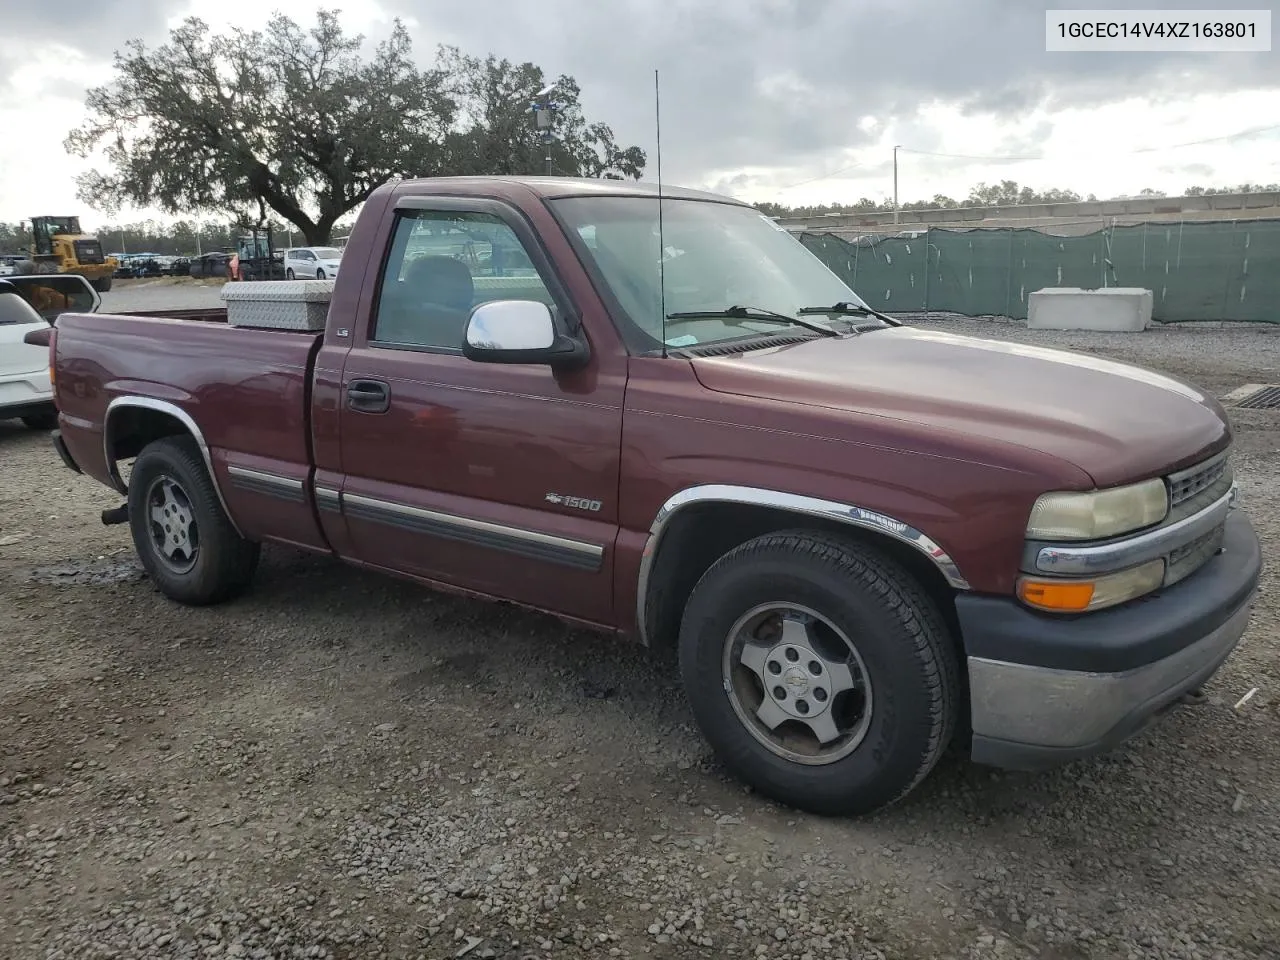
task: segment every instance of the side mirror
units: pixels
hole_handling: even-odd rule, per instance
[[[44,347],[48,347],[52,337],[53,329],[52,325],[30,331],[23,337],[23,343],[30,345]]]
[[[468,322],[463,347],[463,354],[469,359],[480,362],[524,364],[544,364],[568,368],[580,366],[590,358],[586,342],[557,332],[550,308],[540,301],[524,300],[504,300],[483,303],[473,309]]]

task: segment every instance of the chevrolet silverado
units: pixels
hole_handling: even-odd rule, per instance
[[[673,644],[693,716],[723,764],[760,792],[811,812],[866,813],[907,795],[955,740],[979,763],[1028,770],[1110,749],[1212,676],[1244,634],[1262,563],[1257,535],[1236,499],[1229,420],[1217,400],[1187,382],[1107,359],[914,328],[875,312],[797,240],[750,206],[713,194],[616,181],[493,177],[397,181],[377,190],[359,213],[320,330],[254,329],[213,310],[170,317],[64,313],[49,344],[63,462],[128,497],[103,519],[129,523],[140,560],[162,593],[186,605],[224,602],[249,586],[263,542],[286,544],[439,588],[510,601],[653,646]]]

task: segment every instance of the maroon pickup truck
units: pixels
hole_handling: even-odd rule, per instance
[[[905,796],[955,740],[979,763],[1029,770],[1111,748],[1208,680],[1246,629],[1261,564],[1258,538],[1235,497],[1229,421],[1214,398],[1179,380],[1105,359],[911,328],[875,312],[794,238],[750,206],[688,189],[662,193],[633,182],[477,177],[398,182],[383,187],[364,205],[315,330],[254,329],[219,311],[173,317],[64,313],[50,343],[60,427],[54,443],[66,464],[128,495],[105,519],[129,523],[141,562],[164,595],[189,605],[222,602],[247,588],[264,542],[287,544],[448,590],[515,602],[650,645],[675,644],[692,713],[723,763],[761,792],[812,812],[866,812]]]

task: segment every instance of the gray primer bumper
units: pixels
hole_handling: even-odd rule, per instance
[[[973,736],[972,758],[977,762],[1009,769],[1039,769],[1108,750],[1137,732],[1184,693],[1203,684],[1217,671],[1241,638],[1248,623],[1255,594],[1251,594],[1229,618],[1206,636],[1163,659],[1116,674],[1064,670],[969,657]]]

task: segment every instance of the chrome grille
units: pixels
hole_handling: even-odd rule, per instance
[[[1193,541],[1177,548],[1168,555],[1166,563],[1166,575],[1163,586],[1170,586],[1188,577],[1211,559],[1221,547],[1224,538],[1225,524],[1220,524],[1212,530]]]
[[[1211,487],[1223,478],[1228,466],[1228,461],[1225,452],[1206,462],[1180,472],[1172,474],[1168,477],[1171,507],[1176,507]]]

